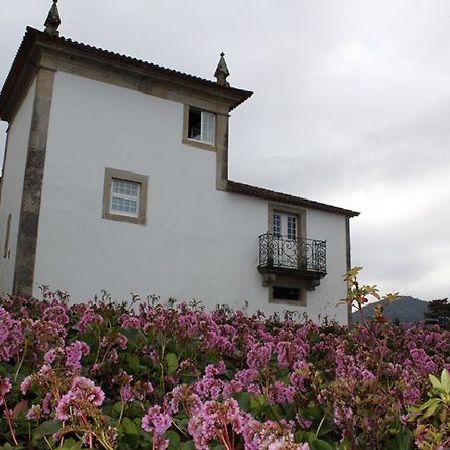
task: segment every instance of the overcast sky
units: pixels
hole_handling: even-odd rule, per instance
[[[225,52],[232,86],[253,90],[255,95],[232,113],[230,136],[230,178],[240,181],[359,211],[361,215],[351,221],[353,265],[363,266],[362,281],[377,285],[383,293],[397,291],[427,300],[450,296],[450,2],[445,0],[229,0],[222,2],[207,0],[182,1],[114,0],[60,0],[58,6],[63,22],[59,30],[63,36],[189,73],[211,79],[221,51]],[[41,29],[51,3],[47,0],[0,0],[2,12],[0,19],[0,84],[4,82],[27,25]],[[5,124],[0,125],[0,148],[4,148]]]

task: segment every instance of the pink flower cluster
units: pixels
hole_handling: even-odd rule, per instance
[[[71,415],[82,416],[86,414],[86,406],[92,405],[97,408],[101,406],[105,398],[105,394],[99,387],[95,386],[93,381],[84,377],[76,376],[73,380],[70,390],[58,401],[55,411],[55,417],[62,422],[69,420]]]
[[[81,360],[83,356],[87,356],[89,354],[90,350],[89,346],[83,341],[79,341],[77,340],[65,348],[57,347],[46,352],[44,356],[44,361],[46,365],[50,366],[55,363],[56,360],[61,359],[65,361],[65,366],[69,369],[74,372],[78,372],[82,370]]]
[[[87,305],[86,307],[79,307],[80,313],[81,311],[81,316],[78,323],[73,327],[81,333],[86,332],[87,327],[93,324],[98,324],[103,322],[103,317],[94,310],[91,306]]]
[[[5,396],[11,391],[12,387],[12,386],[11,382],[9,378],[1,377],[0,375],[0,406],[4,404],[5,402]]]
[[[342,442],[350,448],[390,448],[388,438],[402,426],[414,432],[409,413],[410,408],[427,400],[430,373],[437,374],[450,363],[450,334],[437,328],[429,329],[422,326],[396,327],[380,322],[348,329],[333,323],[318,325],[308,321],[282,320],[278,317],[266,318],[261,312],[251,316],[222,307],[210,313],[197,306],[181,305],[165,307],[150,300],[133,310],[125,305],[102,302],[68,306],[67,295],[46,293],[43,301],[21,298],[0,300],[0,363],[4,376],[0,377],[0,406],[7,410],[8,426],[14,428],[13,414],[29,422],[19,429],[34,429],[39,437],[39,428],[44,421],[60,421],[62,429],[53,438],[60,441],[66,432],[72,438],[83,436],[84,445],[93,448],[114,448],[115,442],[126,442],[129,433],[139,442],[152,443],[154,449],[167,449],[175,433],[182,443],[192,441],[197,449],[208,449],[219,445],[230,450],[308,450],[307,442],[318,436],[335,446]],[[22,443],[24,448],[31,445],[24,434]],[[108,446],[101,439],[109,439]]]
[[[13,357],[18,355],[22,349],[24,342],[23,330],[21,321],[14,318],[12,314],[5,310],[4,308],[0,307],[0,362],[3,361],[7,362]]]

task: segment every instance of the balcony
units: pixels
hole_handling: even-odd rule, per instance
[[[275,283],[277,277],[290,278],[291,280],[301,282],[307,290],[312,290],[320,284],[320,279],[326,275],[326,241],[299,238],[293,239],[283,236],[270,233],[266,233],[259,236],[259,259],[258,270],[263,276],[263,285],[271,285]]]

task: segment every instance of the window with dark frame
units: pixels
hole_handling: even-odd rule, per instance
[[[273,288],[272,296],[274,300],[284,300],[299,301],[300,299],[300,290],[301,289],[297,288],[278,286],[273,286],[272,290]]]
[[[195,108],[189,107],[188,123],[187,138],[193,140],[213,145],[215,141],[215,114]]]
[[[189,112],[188,127],[188,138],[197,140],[201,140],[201,111],[196,109],[190,108]]]
[[[9,242],[11,223],[11,214],[9,214],[7,219],[6,232],[4,246],[4,250],[3,257],[5,258],[9,257]]]

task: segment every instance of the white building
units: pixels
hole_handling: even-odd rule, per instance
[[[250,311],[261,310],[268,313],[289,309],[307,313],[313,320],[325,316],[347,322],[347,306],[336,304],[347,295],[343,277],[350,263],[349,218],[358,214],[352,211],[232,181],[227,177],[229,113],[251,96],[251,92],[228,86],[226,63],[221,59],[213,82],[58,37],[54,4],[44,32],[28,28],[0,95],[0,118],[8,124],[0,203],[0,294],[15,292],[38,296],[40,284],[68,291],[74,300],[90,299],[103,288],[115,298],[128,299],[131,292],[185,300],[198,299],[211,308],[220,302],[241,309],[246,301]]]

